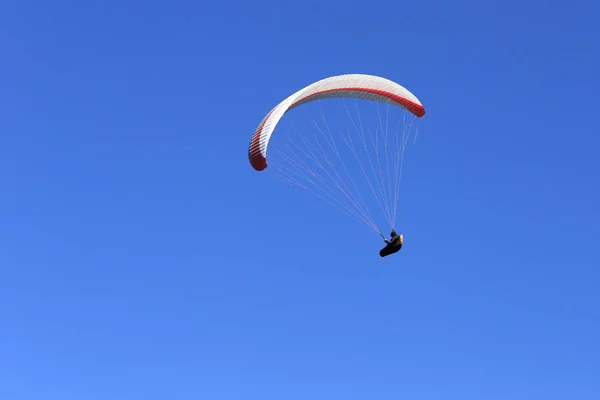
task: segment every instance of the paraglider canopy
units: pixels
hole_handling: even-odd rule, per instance
[[[425,109],[417,98],[410,92],[399,84],[378,76],[358,74],[348,74],[326,78],[314,83],[293,94],[273,108],[263,119],[256,130],[250,143],[249,154],[250,163],[254,169],[261,171],[267,167],[266,153],[270,138],[278,123],[285,113],[302,104],[309,102],[327,98],[341,98],[345,97],[365,99],[387,103],[406,109],[416,116],[421,118],[425,113]]]

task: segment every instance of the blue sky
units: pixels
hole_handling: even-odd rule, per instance
[[[0,180],[5,193],[0,199],[0,398],[10,400],[165,399],[358,399],[600,399],[600,299],[597,289],[600,282],[600,208],[597,107],[600,32],[597,23],[600,5],[592,2],[370,1],[237,2],[147,1],[5,1],[0,7]],[[423,129],[404,172],[401,211],[406,244],[400,254],[380,260],[381,239],[319,201],[252,170],[247,161],[247,144],[259,120],[274,104],[297,89],[326,76],[356,72],[383,75],[415,91],[427,109]]]

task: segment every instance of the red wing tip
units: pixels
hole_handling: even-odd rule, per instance
[[[267,168],[267,163],[265,158],[259,155],[260,156],[251,156],[250,159],[250,163],[253,168],[257,171],[262,171]]]
[[[419,105],[415,107],[414,114],[419,118],[425,115],[427,113],[422,105]]]

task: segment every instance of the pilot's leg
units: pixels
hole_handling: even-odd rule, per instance
[[[382,249],[381,249],[379,253],[381,257],[384,257],[389,255],[392,254],[391,248],[392,247],[388,245]]]

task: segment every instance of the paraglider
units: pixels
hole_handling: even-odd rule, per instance
[[[387,246],[381,249],[379,253],[381,257],[385,257],[398,252],[402,248],[403,242],[403,234],[398,235],[393,229],[390,235],[390,240],[387,240],[384,236],[384,240]]]
[[[346,74],[323,79],[301,89],[281,101],[267,113],[256,129],[250,141],[248,152],[249,164],[257,171],[264,171],[268,165],[274,165],[274,174],[289,184],[302,188],[364,225],[383,237],[372,212],[373,206],[378,206],[392,231],[390,240],[385,239],[386,247],[380,251],[381,258],[396,253],[402,248],[403,235],[397,235],[395,229],[404,153],[412,127],[411,117],[421,118],[425,113],[424,107],[414,94],[395,82],[378,76],[361,74]],[[299,109],[295,115],[299,115],[313,102],[318,103],[323,122],[320,126],[314,117],[303,120],[313,122],[315,126],[296,129],[289,128],[276,135],[272,135],[292,110]],[[299,143],[289,141],[277,149],[276,154],[279,158],[275,161],[271,154],[267,160],[267,151],[275,137],[288,133],[297,130]],[[358,102],[364,107],[363,103],[376,104],[378,122],[370,125],[366,123],[364,115],[358,112]],[[346,114],[350,117],[351,129],[333,129],[330,120]],[[333,99],[337,99],[346,107],[338,113],[323,111],[325,98],[329,107]],[[347,103],[351,100],[356,101],[357,116],[353,116]],[[394,132],[389,120],[401,122],[402,127]],[[396,110],[403,113],[401,118],[394,119],[389,117]],[[384,113],[378,108],[382,105],[387,106]],[[369,197],[375,199],[375,203],[368,204]],[[352,160],[357,161],[352,170]]]

